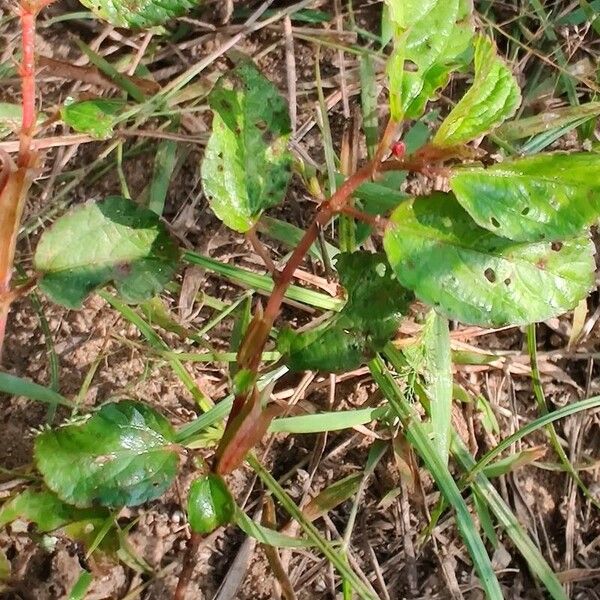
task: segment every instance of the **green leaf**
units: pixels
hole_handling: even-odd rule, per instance
[[[473,28],[471,20],[472,0],[386,0],[390,10],[390,17],[397,29],[395,40],[395,59],[388,69],[390,80],[390,107],[393,119],[400,120],[404,116],[408,118],[417,118],[421,115],[428,100],[434,97],[435,93],[446,84],[450,73],[459,65],[459,57],[467,48],[472,38]],[[401,76],[397,71],[402,68],[402,61],[410,61],[417,69],[404,70]]]
[[[600,180],[593,175],[600,170],[600,154],[588,153],[565,154],[555,153],[517,159],[494,165],[486,169],[479,167],[457,169],[451,178],[450,184],[458,200],[478,224],[498,235],[518,241],[557,241],[582,234],[587,227],[596,223],[600,215]]]
[[[287,105],[275,86],[262,75],[251,62],[245,61],[219,79],[209,96],[210,105],[214,112],[212,131],[202,165],[202,180],[205,193],[214,212],[228,227],[244,233],[254,226],[264,210],[278,204],[284,198],[291,175],[292,156],[287,149],[291,128]]]
[[[497,54],[493,42],[484,36],[478,36],[475,42],[475,53],[474,57],[475,77],[471,87],[445,119],[433,139],[434,144],[441,147],[459,145],[470,141],[492,130],[514,114],[521,101],[520,88],[511,71]]]
[[[65,503],[54,493],[46,489],[38,490],[29,488],[3,504],[0,510],[0,529],[18,518],[35,524],[39,532],[50,532],[75,521],[82,521],[90,519],[106,519],[108,511],[102,508],[88,509],[82,509]]]
[[[82,4],[91,10],[97,16],[118,27],[124,27],[136,29],[143,29],[163,24],[171,19],[182,15],[200,4],[200,0],[80,0]]]
[[[38,244],[34,259],[35,268],[41,273],[40,287],[53,301],[71,308],[78,308],[89,293],[112,280],[125,301],[135,303],[148,299],[162,290],[172,277],[176,269],[179,252],[158,216],[150,210],[138,206],[130,200],[120,197],[110,197],[100,202],[81,205],[56,221],[52,227],[44,232]]]
[[[125,106],[125,102],[121,99],[107,99],[101,98],[76,102],[72,98],[68,98],[61,109],[61,117],[64,122],[76,131],[89,134],[100,139],[110,138],[113,134],[113,130],[116,120],[115,118]]]
[[[348,301],[340,312],[327,322],[313,329],[300,333],[286,329],[281,332],[278,339],[278,348],[287,358],[286,364],[293,371],[314,370],[337,372],[353,369],[367,361],[396,333],[402,314],[406,312],[412,296],[398,282],[383,253],[354,252],[338,254],[336,266],[342,283],[347,292]]]
[[[212,472],[197,479],[192,483],[189,491],[187,508],[189,524],[193,531],[202,535],[207,535],[221,526],[232,521],[235,510],[235,503],[226,484],[220,476]]]
[[[264,544],[282,548],[307,548],[314,547],[315,544],[305,539],[292,537],[261,525],[253,520],[240,509],[236,507],[233,517],[235,524],[246,534]]]
[[[438,193],[403,203],[393,214],[384,238],[384,248],[401,284],[413,290],[417,296],[451,318],[467,324],[490,326],[518,325],[544,320],[573,308],[591,290],[595,266],[593,245],[587,237],[576,238],[560,244],[540,243],[519,243],[498,237],[474,224],[468,215],[450,194]]]
[[[46,485],[64,501],[79,507],[98,505],[112,507],[137,505],[156,498],[166,491],[175,478],[178,461],[177,450],[173,442],[175,434],[169,422],[161,415],[146,405],[128,400],[106,404],[90,418],[79,423],[66,424],[54,430],[42,432],[35,440],[34,455],[36,466],[43,476]]]
[[[93,577],[91,573],[87,571],[83,570],[80,574],[69,595],[67,600],[84,600],[89,589],[89,588],[93,582]]]

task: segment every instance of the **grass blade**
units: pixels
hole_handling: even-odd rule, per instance
[[[286,535],[257,523],[247,515],[241,509],[236,508],[234,519],[235,524],[245,533],[249,536],[266,545],[284,548],[301,548],[314,547],[315,544],[309,541],[293,537]]]
[[[154,172],[152,181],[149,189],[148,208],[160,216],[162,216],[169,186],[177,161],[177,142],[170,140],[162,140],[158,146],[154,162]]]
[[[83,570],[74,585],[68,597],[68,600],[84,600],[86,596],[88,590],[93,581],[93,577],[91,573]]]
[[[186,251],[183,256],[184,260],[192,264],[196,264],[213,272],[223,276],[233,282],[266,293],[271,293],[274,287],[273,279],[269,276],[260,275],[239,267],[225,264],[218,261],[201,255],[191,251]],[[297,286],[291,284],[286,293],[286,298],[311,306],[327,310],[339,311],[345,302],[327,295]]]
[[[566,600],[567,597],[556,575],[518,521],[515,516],[491,483],[482,473],[478,473],[471,485],[475,494],[481,499],[485,501],[499,523],[526,560],[532,573],[542,582],[551,596],[555,600]],[[476,465],[475,461],[463,444],[459,437],[455,433],[453,437],[452,450],[454,456],[464,470],[473,473]]]
[[[183,426],[179,429],[176,435],[176,442],[184,445],[190,442],[194,436],[213,425],[219,423],[227,417],[233,403],[233,395],[229,395],[209,410],[190,423]],[[258,382],[257,386],[260,391],[264,390],[267,386],[281,378],[287,373],[287,367],[281,367],[264,375]]]
[[[124,303],[116,297],[103,290],[98,293],[103,299],[119,312],[127,320],[136,326],[152,347],[160,352],[165,352],[170,353],[170,348],[143,318],[132,308]],[[173,371],[179,378],[183,384],[190,393],[198,405],[204,412],[209,410],[213,405],[212,400],[201,391],[193,378],[179,359],[171,353],[168,361]]]
[[[379,135],[378,112],[377,101],[378,93],[374,61],[372,57],[367,53],[363,53],[360,57],[360,64],[359,71],[361,86],[361,104],[363,120],[363,130],[365,134],[369,159],[372,159],[377,148]]]
[[[544,112],[540,114],[508,122],[501,126],[496,132],[497,135],[508,141],[512,141],[525,138],[539,134],[552,131],[557,131],[564,127],[573,126],[577,126],[582,119],[588,119],[600,115],[600,102],[590,102],[577,106],[570,106]]]
[[[538,365],[537,357],[536,324],[529,324],[526,331],[527,345],[529,355],[532,374],[532,383],[534,394],[539,411],[543,414],[548,414],[548,409],[541,381],[541,377]],[[553,424],[549,423],[545,427],[551,443],[552,447],[559,458],[566,471],[574,480],[585,496],[596,508],[600,509],[600,504],[583,482],[577,472],[572,465],[561,444]]]
[[[348,580],[358,595],[365,600],[377,600],[377,596],[373,590],[368,587],[346,563],[344,559],[337,551],[332,548],[331,543],[323,538],[316,527],[304,517],[303,513],[276,480],[252,454],[247,460],[263,482],[284,508],[301,526],[310,540],[336,568],[342,577]]]
[[[73,406],[71,402],[55,391],[51,389],[19,377],[6,373],[0,373],[0,392],[8,394],[12,396],[23,396],[28,398],[34,400],[52,405],[60,405],[69,407]]]
[[[473,521],[468,508],[458,488],[447,467],[441,460],[437,452],[433,449],[428,435],[418,415],[412,408],[382,359],[378,357],[369,363],[372,375],[384,395],[404,425],[406,437],[421,457],[443,496],[455,511],[457,526],[479,576],[482,587],[489,600],[503,600],[503,595],[483,542],[477,533],[477,529]]]
[[[388,407],[380,407],[345,411],[325,412],[300,416],[278,418],[273,421],[270,426],[269,431],[273,433],[278,433],[283,432],[295,434],[304,434],[317,433],[342,430],[361,425],[364,425],[373,421],[381,419],[388,411]]]
[[[119,87],[126,92],[138,103],[143,103],[146,99],[144,94],[139,87],[134,84],[129,78],[122,74],[112,65],[105,59],[93,50],[79,38],[73,36],[73,39],[81,51],[86,55],[90,62],[107,76]]]
[[[543,415],[515,432],[481,457],[468,474],[471,477],[482,470],[501,454],[505,450],[518,441],[523,438],[553,422],[585,410],[600,408],[600,396],[595,396],[588,399],[579,401],[568,405],[550,413]]]
[[[431,310],[427,319],[422,339],[425,360],[424,369],[425,389],[430,402],[430,413],[433,435],[433,442],[439,456],[443,463],[447,465],[449,453],[452,412],[453,388],[452,361],[448,320],[444,317],[439,315],[435,310]]]

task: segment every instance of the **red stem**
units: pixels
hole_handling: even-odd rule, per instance
[[[191,579],[196,562],[196,556],[203,539],[202,535],[195,532],[192,532],[183,560],[182,570],[181,571],[173,600],[184,600],[189,583]]]
[[[7,157],[0,157],[0,358],[4,338],[8,313],[12,297],[10,287],[17,237],[23,209],[32,180],[37,159],[37,153],[32,147],[32,140],[36,123],[35,53],[35,23],[38,12],[54,0],[22,0],[20,8],[20,17],[22,32],[22,62],[20,70],[22,81],[22,124],[19,143],[19,154],[15,168]]]
[[[267,342],[271,328],[280,311],[285,293],[292,281],[295,272],[320,232],[334,215],[343,212],[358,186],[370,179],[380,171],[397,171],[426,172],[432,162],[437,162],[456,156],[456,148],[442,149],[426,146],[413,155],[380,162],[376,157],[357,171],[326,201],[321,204],[315,218],[305,233],[283,269],[275,278],[275,285],[264,311],[258,310],[245,334],[237,356],[238,365],[256,375],[260,366],[261,356]],[[220,457],[237,452],[236,456],[226,464],[229,472],[237,467],[243,458],[243,454],[239,451],[242,447],[245,453],[249,447],[245,430],[256,426],[257,415],[248,412],[240,421],[239,417],[247,408],[252,398],[256,399],[256,387],[251,391],[236,395],[223,436],[218,447],[213,469],[220,470]],[[386,131],[389,137],[395,130],[389,126]],[[377,218],[373,224],[378,224]]]
[[[279,313],[286,292],[293,279],[296,270],[311,246],[317,238],[320,230],[325,227],[332,217],[343,210],[352,195],[361,184],[371,179],[374,172],[404,170],[416,172],[424,170],[432,159],[440,160],[439,151],[426,146],[418,154],[402,159],[387,160],[375,166],[375,159],[366,164],[345,181],[343,185],[326,201],[321,204],[318,213],[277,278],[263,315],[257,315],[248,330],[238,353],[238,364],[256,372],[272,326]],[[443,150],[445,154],[452,150]]]
[[[291,283],[296,270],[316,238],[320,229],[325,227],[332,217],[343,210],[352,195],[360,185],[369,180],[373,172],[373,163],[369,162],[349,177],[339,189],[326,201],[322,203],[314,220],[293,252],[286,265],[277,278],[276,285],[265,308],[263,320],[269,325],[265,334],[264,342],[266,343],[269,331],[280,310],[287,289]],[[421,171],[425,166],[423,159],[415,155],[404,160],[390,160],[379,164],[376,171],[394,171],[398,170]],[[259,354],[265,349],[261,346]]]
[[[22,81],[22,126],[20,140],[20,149],[18,163],[19,167],[29,167],[31,159],[30,153],[32,137],[36,121],[35,96],[35,22],[37,10],[33,9],[30,4],[24,2],[20,10],[20,14],[22,33],[22,62],[20,70]]]

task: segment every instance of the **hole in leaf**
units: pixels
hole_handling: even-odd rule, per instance
[[[506,278],[504,281],[504,283],[507,287],[508,286],[511,284],[511,280],[510,278]]]
[[[494,270],[494,269],[488,267],[484,272],[484,274],[486,278],[490,283],[494,283],[496,280],[496,274]]]
[[[523,208],[521,212],[521,215],[525,216],[530,212],[530,208],[527,206]]]
[[[562,249],[563,245],[563,243],[561,242],[552,242],[551,247],[552,250],[556,252],[560,251]]]
[[[498,228],[499,226],[500,228],[500,224],[499,222],[495,217],[491,217],[490,221],[493,226]]]

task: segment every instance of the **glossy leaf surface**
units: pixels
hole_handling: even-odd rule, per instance
[[[514,114],[521,101],[520,88],[510,69],[497,54],[493,42],[484,36],[480,36],[476,39],[474,57],[475,77],[472,85],[442,123],[433,140],[434,144],[441,147],[459,145],[470,141],[492,130]]]
[[[34,454],[36,466],[43,476],[46,485],[64,501],[79,507],[100,506],[114,507],[137,505],[156,498],[166,491],[175,478],[178,461],[173,428],[164,417],[146,405],[128,400],[107,404],[85,421],[65,425],[53,430],[42,432],[35,440]]]
[[[582,234],[586,228],[598,222],[600,215],[600,179],[596,176],[600,171],[600,154],[590,153],[556,154],[545,154],[508,161],[486,168],[476,167],[456,170],[451,179],[450,184],[459,202],[479,225],[499,235],[518,241],[537,241],[541,240],[558,241]]]
[[[573,308],[591,289],[594,279],[594,248],[588,237],[579,237],[560,244],[544,243],[519,243],[499,237],[477,226],[452,195],[437,193],[431,196],[414,199],[402,204],[393,214],[384,238],[384,246],[389,260],[402,284],[415,292],[418,297],[449,317],[465,323],[486,326],[520,325],[547,319]]]
[[[405,69],[401,76],[395,72],[391,78],[390,93],[390,103],[393,117],[398,121],[403,115],[409,118],[418,118],[422,113],[427,101],[433,97],[437,91],[447,83],[449,74],[457,65],[457,59],[467,48],[472,36],[472,25],[471,20],[472,0],[387,0],[390,17],[396,28],[395,45],[398,53],[404,61],[408,61],[415,66],[417,70]],[[402,113],[395,114],[394,106],[401,106]],[[394,65],[394,71],[399,67]]]
[[[188,496],[188,518],[192,531],[204,535],[211,533],[219,527],[228,523],[234,518],[235,504],[227,485],[219,475],[211,473],[197,479],[192,483]]]

